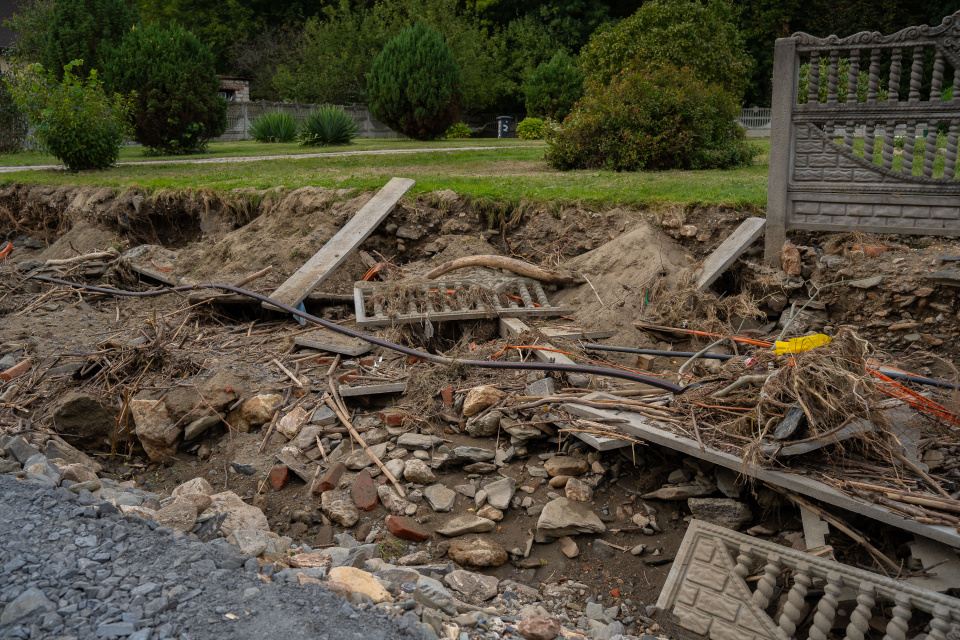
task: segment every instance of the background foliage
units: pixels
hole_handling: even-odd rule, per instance
[[[529,115],[563,120],[583,93],[584,75],[576,61],[564,51],[559,51],[548,61],[540,64],[527,78],[523,85],[526,111]]]
[[[9,76],[0,72],[0,153],[9,153],[23,150],[27,129],[27,121],[25,115],[14,101],[6,83]]]
[[[43,30],[43,35],[37,38],[38,58],[45,68],[61,78],[64,66],[76,59],[84,60],[84,64],[75,71],[80,75],[87,75],[93,70],[103,70],[105,62],[105,49],[119,41],[138,19],[136,6],[128,6],[124,0],[54,0],[49,8],[45,10],[41,7],[43,23],[34,26]]]

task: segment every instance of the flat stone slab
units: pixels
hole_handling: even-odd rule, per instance
[[[762,218],[751,217],[744,220],[736,230],[704,261],[702,273],[697,282],[698,290],[703,291],[716,281],[744,251],[750,247],[762,234],[766,224],[766,220]]]
[[[359,356],[372,350],[373,344],[361,339],[352,337],[332,330],[325,327],[319,327],[315,330],[298,336],[294,340],[295,345],[350,356]]]

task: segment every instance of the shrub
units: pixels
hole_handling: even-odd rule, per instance
[[[688,67],[706,82],[719,84],[740,99],[749,81],[753,62],[747,53],[739,30],[733,5],[725,0],[708,0],[704,3],[694,0],[652,0],[614,27],[600,27],[580,53],[580,62],[589,80],[602,85],[616,77],[621,71],[666,63],[679,67]]]
[[[716,85],[703,82],[693,70],[665,65],[644,71],[635,70],[622,73],[605,87],[591,87],[584,99],[565,121],[561,130],[550,136],[546,159],[557,169],[602,169],[634,171],[644,169],[704,169],[727,168],[749,164],[756,151],[744,142],[744,133],[735,120],[739,113],[739,105],[732,95]]]
[[[305,120],[303,124],[300,136],[300,144],[306,146],[320,146],[350,144],[359,132],[359,127],[355,120],[340,107],[324,105],[311,112]]]
[[[548,127],[547,122],[543,119],[532,117],[527,117],[518,124],[516,129],[518,138],[525,140],[538,140],[543,139],[547,136]]]
[[[47,16],[43,36],[39,44],[39,61],[60,78],[63,66],[76,59],[82,59],[85,63],[74,72],[78,75],[87,75],[93,70],[103,71],[109,56],[106,52],[107,48],[118,43],[139,18],[135,5],[122,0],[54,0]]]
[[[468,125],[461,122],[457,122],[449,127],[444,135],[445,138],[450,139],[469,139],[472,133]]]
[[[8,85],[13,98],[35,128],[34,135],[41,147],[63,162],[69,170],[104,169],[116,162],[125,135],[129,133],[128,117],[130,108],[128,99],[115,95],[111,97],[106,94],[95,70],[91,70],[87,79],[76,77],[72,70],[83,62],[78,60],[64,65],[61,80],[38,64],[30,66]]]
[[[417,139],[434,139],[443,135],[449,126],[459,119],[463,77],[448,45],[440,34],[419,21],[390,40],[374,61],[367,79],[371,114],[392,129]]]
[[[24,114],[15,102],[6,85],[6,75],[0,72],[0,153],[10,153],[22,150],[27,131],[27,122]]]
[[[298,127],[297,121],[292,115],[282,111],[275,111],[259,115],[251,122],[250,133],[253,139],[259,142],[271,143],[276,142],[291,142],[296,138]]]
[[[215,74],[213,56],[209,48],[178,24],[164,26],[155,23],[136,27],[126,34],[119,46],[111,49],[109,62],[105,70],[105,80],[108,87],[120,93],[138,92],[134,104],[134,127],[136,140],[156,153],[182,154],[203,150],[210,139],[220,135],[226,130],[226,100],[218,95],[220,83]]]
[[[540,64],[530,75],[523,84],[526,110],[529,115],[552,118],[561,120],[567,116],[575,104],[582,96],[584,77],[576,63],[565,51],[557,52],[549,61]]]

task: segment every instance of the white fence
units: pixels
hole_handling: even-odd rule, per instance
[[[228,126],[224,134],[214,141],[235,141],[249,139],[249,133],[250,123],[258,116],[264,113],[275,111],[282,111],[292,114],[299,122],[304,120],[310,112],[321,105],[294,103],[246,102],[228,104],[227,112]],[[344,110],[353,117],[360,127],[359,138],[400,138],[404,136],[393,131],[385,125],[372,117],[367,106],[343,106]]]
[[[771,121],[771,108],[750,107],[742,109],[738,121],[745,129],[769,129]]]

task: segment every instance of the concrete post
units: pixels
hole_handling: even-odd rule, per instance
[[[786,239],[786,225],[789,181],[792,170],[793,146],[793,134],[792,113],[797,102],[799,62],[796,52],[796,38],[790,37],[776,40],[771,117],[771,129],[766,219],[764,263],[771,266],[779,265],[781,248]]]

